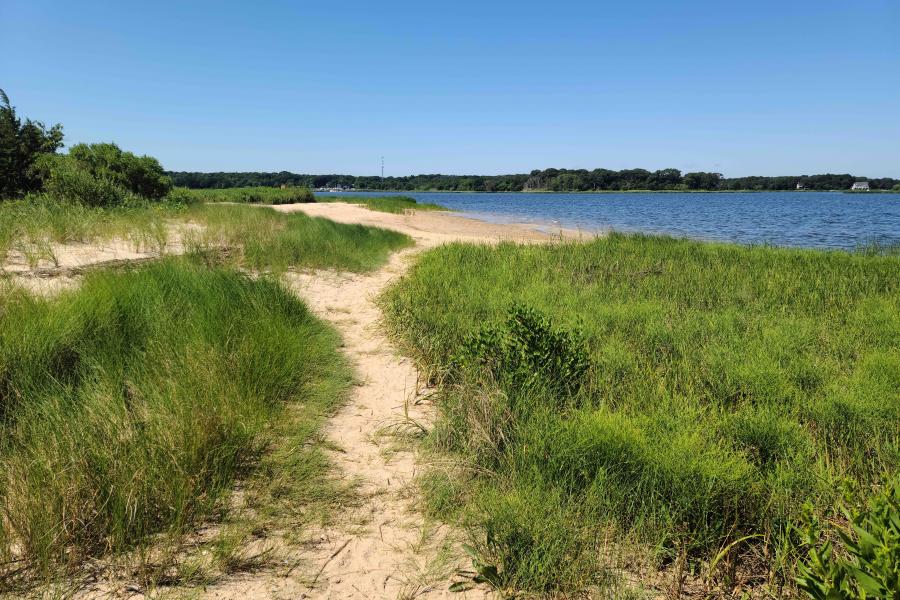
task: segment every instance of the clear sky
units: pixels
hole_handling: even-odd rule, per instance
[[[384,154],[386,175],[421,173],[492,174],[530,171],[535,168],[666,168],[720,171],[727,176],[843,172],[869,176],[900,176],[900,0],[699,0],[375,2],[246,0],[182,1],[0,0],[0,82],[21,115],[64,125],[67,143],[115,141],[128,150],[154,155],[171,170],[286,170],[305,173],[377,174]]]

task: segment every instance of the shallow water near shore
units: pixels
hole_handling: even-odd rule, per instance
[[[882,245],[900,245],[900,194],[819,192],[691,193],[605,193],[601,194],[547,193],[467,193],[405,192],[420,202],[433,202],[475,218],[498,223],[533,223],[548,230],[555,227],[577,229],[593,232],[609,230],[666,234],[682,237],[749,244],[850,250],[875,243]],[[354,192],[347,194],[323,194],[328,195],[391,195],[385,192]]]

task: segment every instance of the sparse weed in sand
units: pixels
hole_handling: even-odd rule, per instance
[[[294,523],[302,506],[329,501],[338,495],[334,487],[322,483],[327,464],[314,443],[319,424],[341,399],[350,381],[348,368],[337,349],[339,338],[278,282],[266,277],[252,278],[235,271],[198,265],[186,259],[164,259],[156,263],[119,273],[97,272],[88,275],[79,289],[49,300],[6,289],[0,300],[0,412],[2,416],[0,452],[0,555],[0,582],[10,590],[26,575],[52,574],[90,558],[141,547],[157,533],[179,533],[222,510],[236,480],[251,472],[246,495],[260,498],[270,512],[289,502]],[[222,561],[228,562],[227,539],[222,538]]]
[[[419,203],[412,197],[395,195],[375,197],[367,196],[343,196],[317,196],[315,201],[324,203],[335,202],[355,204],[360,204],[371,210],[388,213],[401,214],[410,210],[442,211],[447,210],[445,207],[431,203]]]
[[[441,385],[441,419],[429,436],[431,446],[458,464],[430,474],[424,485],[432,512],[467,526],[481,577],[500,587],[538,592],[571,593],[610,585],[610,571],[642,566],[660,574],[641,578],[678,594],[694,581],[701,591],[768,588],[772,593],[792,595],[798,524],[805,500],[822,516],[830,516],[845,485],[865,494],[900,464],[900,257],[714,244],[658,237],[613,235],[593,242],[538,246],[450,244],[430,252],[382,298],[389,325],[397,340]],[[516,304],[539,312],[524,321]],[[587,352],[588,368],[581,374],[582,348]]]
[[[23,255],[30,266],[36,266],[38,261],[53,259],[52,244],[83,243],[116,238],[131,240],[138,249],[157,249],[165,244],[166,222],[185,216],[186,205],[166,202],[140,202],[132,205],[106,208],[85,206],[77,203],[57,201],[47,195],[33,195],[21,200],[9,200],[0,202],[0,257],[5,264],[11,250]]]

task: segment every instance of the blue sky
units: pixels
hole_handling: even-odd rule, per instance
[[[421,173],[509,173],[549,167],[714,170],[729,176],[835,172],[900,177],[900,2],[896,0],[795,0],[740,2],[638,0],[609,2],[269,2],[175,2],[0,0],[0,83],[23,116],[64,124],[67,142],[115,141],[127,149],[156,156],[171,170],[289,170],[294,172],[376,174],[383,154],[386,175]]]

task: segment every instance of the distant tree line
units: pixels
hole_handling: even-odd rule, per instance
[[[832,174],[766,177],[760,176],[725,178],[720,173],[706,172],[693,172],[685,173],[673,168],[651,171],[642,169],[611,170],[607,169],[575,170],[549,168],[544,170],[535,170],[528,174],[494,175],[490,176],[434,174],[392,177],[338,175],[313,175],[297,174],[285,171],[275,173],[253,172],[168,172],[174,185],[192,188],[222,188],[256,186],[293,186],[319,188],[352,187],[356,189],[406,191],[467,191],[490,192],[526,191],[567,191],[691,190],[722,191],[747,190],[769,191],[797,189],[798,182],[805,190],[847,190],[857,181],[866,179],[848,174]],[[878,178],[868,179],[871,189],[891,190],[900,187],[900,179]]]

